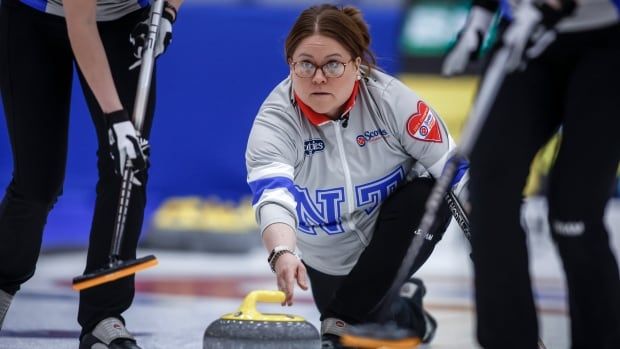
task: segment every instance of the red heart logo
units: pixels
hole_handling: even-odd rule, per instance
[[[422,141],[442,143],[442,138],[441,131],[439,126],[439,122],[431,109],[422,101],[418,101],[417,108],[417,112],[410,116],[406,125],[408,134],[414,138]]]

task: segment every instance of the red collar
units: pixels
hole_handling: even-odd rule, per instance
[[[320,126],[333,119],[324,114],[318,113],[313,110],[300,99],[296,93],[294,93],[295,100],[299,106],[302,112],[307,118],[314,126]],[[356,81],[351,95],[347,101],[344,105],[344,110],[340,117],[342,117],[348,113],[353,109],[359,89],[359,81]]]

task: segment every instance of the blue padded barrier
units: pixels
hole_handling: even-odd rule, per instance
[[[271,89],[288,74],[283,52],[284,41],[289,29],[303,7],[279,5],[268,6],[245,2],[230,4],[212,4],[189,2],[179,11],[179,19],[175,25],[173,42],[168,51],[159,61],[156,118],[151,136],[152,162],[149,190],[149,212],[165,198],[171,196],[197,195],[204,196],[214,195],[224,199],[237,200],[250,193],[246,181],[244,154],[248,134],[258,108]],[[64,193],[48,221],[44,244],[49,245],[84,244],[87,240],[94,199],[94,189],[96,181],[95,134],[77,80],[74,85],[70,138],[70,147]],[[373,47],[379,59],[380,66],[390,74],[398,71],[398,37],[400,29],[401,11],[395,6],[379,7],[363,7],[373,35]],[[4,115],[0,110],[0,185],[2,193],[10,180],[11,156]]]

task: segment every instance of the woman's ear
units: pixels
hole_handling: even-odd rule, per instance
[[[287,63],[289,67],[289,74],[290,76],[293,72],[293,67],[292,65],[293,61],[291,57],[290,57],[288,58],[287,59]]]
[[[356,70],[357,68],[358,73],[360,73],[360,70],[362,61],[361,57],[357,57],[355,60]]]

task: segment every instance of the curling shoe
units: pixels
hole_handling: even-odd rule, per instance
[[[80,342],[79,349],[141,349],[137,344],[135,339],[127,330],[121,320],[113,317],[109,317],[99,322],[92,332],[85,335]]]
[[[429,343],[434,337],[437,327],[437,322],[423,307],[423,298],[426,293],[426,289],[424,283],[419,278],[411,277],[408,281],[404,283],[400,290],[400,297],[404,299],[409,306],[411,310],[413,330],[422,334],[422,343]]]

